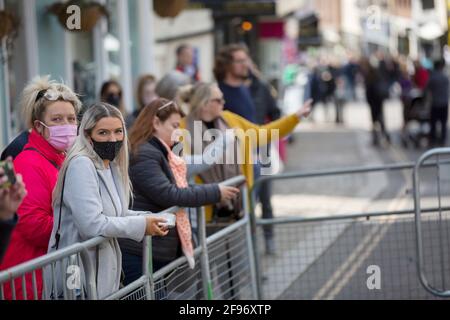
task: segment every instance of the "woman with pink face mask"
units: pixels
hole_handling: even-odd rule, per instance
[[[66,152],[70,149],[77,135],[77,115],[81,107],[81,103],[76,94],[64,84],[49,81],[49,77],[35,78],[23,91],[21,104],[27,119],[28,126],[31,130],[27,144],[14,160],[15,173],[20,173],[26,186],[28,193],[17,211],[19,221],[12,235],[10,244],[1,265],[0,270],[6,269],[46,254],[53,225],[52,193],[57,181],[59,170],[66,156]],[[21,278],[15,282],[16,294],[16,299],[23,299]],[[40,299],[42,291],[42,272],[36,272],[36,283]],[[26,292],[33,292],[33,286],[31,274],[26,276]],[[12,299],[12,290],[8,283],[5,287],[5,299]]]

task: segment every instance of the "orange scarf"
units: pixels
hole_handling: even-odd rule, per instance
[[[191,269],[194,269],[195,265],[194,253],[192,241],[192,234],[191,227],[188,215],[184,209],[180,209],[176,214],[176,226],[177,230],[181,243],[183,252],[186,257],[188,262]],[[165,146],[168,152],[168,159],[169,165],[174,176],[177,187],[182,188],[188,188],[187,175],[187,169],[185,160],[173,153],[169,146],[160,139],[161,143]]]

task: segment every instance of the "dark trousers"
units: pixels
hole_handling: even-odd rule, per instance
[[[433,107],[431,108],[430,131],[430,140],[433,145],[437,143],[442,145],[446,143],[447,133],[448,106]],[[437,134],[437,123],[440,123],[440,132],[439,137]]]
[[[374,127],[372,133],[374,142],[378,142],[378,137],[375,129],[375,125],[378,124],[380,127],[381,133],[389,140],[389,136],[386,130],[384,119],[383,104],[383,100],[378,98],[379,97],[368,97],[367,100],[370,106],[372,122]]]
[[[259,190],[256,201],[261,202],[262,208],[262,219],[273,219],[273,210],[271,202],[271,198],[272,190],[270,181],[266,181],[260,184]],[[265,240],[272,239],[274,235],[273,229],[273,225],[267,225],[263,227]],[[258,163],[254,167],[254,180],[256,181],[260,176],[260,171],[261,167]]]
[[[345,102],[346,101],[340,98],[336,98],[335,101],[336,115],[335,122],[338,124],[343,123],[343,110]]]
[[[124,280],[122,284],[127,285],[135,281],[142,276],[142,263],[143,263],[142,259],[142,255],[136,255],[128,253],[122,251],[122,266],[124,274]]]
[[[272,186],[271,181],[265,181],[260,185],[259,200],[262,206],[262,219],[273,219],[273,210],[271,202]],[[264,233],[264,239],[272,239],[274,235],[273,229],[273,225],[266,225],[263,227]]]

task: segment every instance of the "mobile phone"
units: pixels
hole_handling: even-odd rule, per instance
[[[0,167],[3,168],[4,171],[4,175],[6,175],[8,179],[8,181],[1,185],[0,188],[4,188],[5,189],[10,187],[16,183],[16,177],[13,163],[10,161],[1,161],[0,163]]]
[[[161,227],[174,228],[176,224],[176,215],[172,213],[164,213],[160,214],[154,214],[155,216],[160,217],[165,219],[166,221],[165,223],[161,223],[159,224]]]

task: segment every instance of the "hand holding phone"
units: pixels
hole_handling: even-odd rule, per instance
[[[13,163],[10,159],[5,160],[7,161],[1,161],[0,164],[0,188],[2,189],[6,189],[16,184],[17,181]]]
[[[14,184],[8,181],[7,175],[4,175],[4,167],[0,168],[0,220],[8,220],[12,219],[15,213],[25,197],[27,193],[24,183],[20,174],[14,177]],[[6,185],[11,185],[7,188]]]
[[[174,228],[176,224],[176,215],[172,213],[163,213],[159,214],[153,214],[153,216],[159,217],[165,219],[166,222],[163,222],[159,223],[159,226],[164,227],[170,229],[170,228]]]

